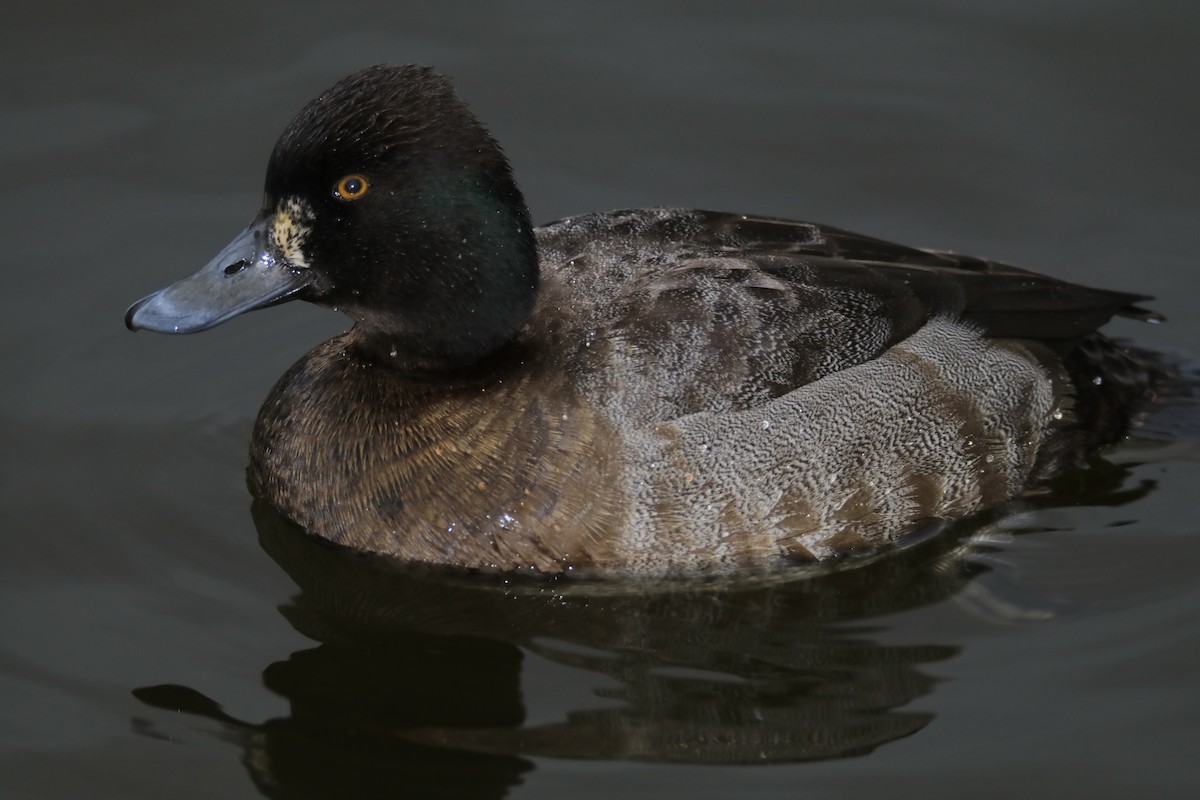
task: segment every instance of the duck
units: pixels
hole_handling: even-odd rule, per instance
[[[1100,447],[1120,441],[1156,391],[1154,369],[1098,331],[1115,316],[1159,322],[1143,295],[1091,288],[983,258],[900,245],[820,224],[698,209],[652,208],[582,214],[535,227],[503,150],[442,75],[423,65],[376,65],[352,73],[309,102],[286,127],[268,159],[262,205],[246,228],[200,271],[140,300],[126,311],[127,328],[177,334],[203,331],[250,311],[299,299],[340,311],[354,322],[347,332],[314,347],[278,380],[258,414],[251,439],[248,480],[251,493],[308,534],[349,549],[416,564],[484,572],[662,577],[725,574],[840,561],[897,547],[919,532],[1036,491],[1061,470]]]

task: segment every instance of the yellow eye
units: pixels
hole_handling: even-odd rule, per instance
[[[356,200],[362,197],[367,191],[369,184],[367,180],[364,176],[356,174],[351,174],[340,179],[336,185],[334,191],[335,195],[340,199],[346,201]]]

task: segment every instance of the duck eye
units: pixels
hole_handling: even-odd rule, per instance
[[[334,189],[334,194],[340,199],[346,201],[356,200],[362,197],[366,192],[369,186],[367,179],[363,175],[352,174],[343,177],[339,180]]]

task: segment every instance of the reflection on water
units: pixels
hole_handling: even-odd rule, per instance
[[[525,759],[507,755],[473,755],[405,741],[405,731],[431,725],[457,725],[511,727],[520,725],[523,713],[518,691],[521,653],[514,645],[468,637],[442,637],[411,632],[350,644],[322,644],[269,666],[262,675],[265,686],[291,701],[291,715],[254,724],[228,717],[216,703],[193,690],[172,684],[138,689],[133,694],[149,705],[197,715],[222,723],[224,737],[241,746],[244,766],[264,796],[317,798],[395,796],[401,788],[442,787],[444,797],[501,797],[532,764]],[[150,735],[161,735],[142,721],[135,721],[135,730]]]
[[[749,583],[538,583],[407,567],[342,551],[303,535],[263,505],[255,505],[261,544],[301,589],[281,611],[296,629],[320,644],[265,667],[263,683],[291,703],[290,715],[257,724],[228,717],[216,702],[184,686],[167,684],[140,688],[133,693],[148,706],[181,711],[220,723],[223,736],[239,744],[254,782],[268,796],[373,796],[404,786],[437,786],[454,797],[501,797],[538,756],[735,764],[779,763],[860,755],[926,727],[933,715],[906,708],[939,684],[926,666],[960,652],[956,644],[935,641],[911,645],[885,644],[883,616],[957,595],[987,568],[962,525],[906,550],[850,569]],[[523,661],[527,652],[594,676],[586,708],[564,708],[557,722],[528,725],[521,691]],[[1128,477],[1127,469],[1098,460],[1062,479],[1081,501],[1117,504],[1136,499],[1152,487],[1114,492]],[[133,728],[147,736],[166,736],[139,718]]]

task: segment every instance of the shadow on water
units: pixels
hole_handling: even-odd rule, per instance
[[[165,683],[133,691],[144,704],[219,722],[223,737],[242,747],[244,764],[265,796],[374,796],[423,786],[453,797],[500,797],[543,757],[719,764],[783,763],[861,755],[927,727],[934,715],[905,708],[939,685],[925,666],[957,655],[962,646],[943,642],[906,645],[883,643],[888,626],[879,617],[943,601],[989,568],[977,536],[980,519],[929,537],[917,545],[847,569],[726,583],[526,582],[407,566],[351,554],[306,536],[259,502],[253,511],[262,545],[301,589],[280,611],[299,632],[320,643],[265,668],[265,687],[290,701],[290,714],[255,724],[225,715],[218,703],[187,687]],[[587,676],[583,706],[562,708],[556,721],[528,723],[521,676],[529,654]],[[1055,489],[1055,499],[1117,506],[1153,489],[1147,484],[1129,489],[1129,469],[1096,459],[1089,469],[1072,471]],[[150,720],[136,718],[133,729],[146,736],[164,736]],[[1021,509],[1051,502],[1033,497]]]

